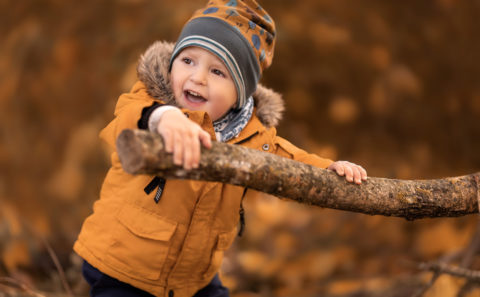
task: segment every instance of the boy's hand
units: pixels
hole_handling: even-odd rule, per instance
[[[157,129],[158,133],[162,135],[165,143],[166,152],[173,153],[174,164],[183,166],[187,170],[198,167],[200,156],[200,145],[202,144],[207,148],[211,148],[211,138],[209,133],[205,131],[197,124],[189,119],[178,109],[173,109],[164,112],[158,124]]]
[[[336,161],[330,165],[327,169],[334,171],[339,175],[345,177],[348,182],[355,182],[356,184],[360,184],[367,179],[367,174],[366,170],[362,167],[353,163],[346,161]]]

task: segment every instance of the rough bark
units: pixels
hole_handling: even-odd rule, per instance
[[[188,171],[174,165],[172,155],[165,152],[161,135],[140,130],[123,130],[117,140],[117,149],[124,171],[133,174],[151,174],[167,178],[204,180],[238,185],[310,205],[374,215],[403,217],[409,220],[430,217],[457,217],[478,212],[478,203],[480,192],[480,172],[463,176],[429,180],[402,180],[371,177],[360,185],[350,184],[333,172],[271,154],[239,146],[214,142],[211,149],[202,149],[202,153],[199,168]]]

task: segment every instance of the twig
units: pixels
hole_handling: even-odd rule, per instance
[[[60,279],[65,290],[68,296],[73,297],[73,294],[69,285],[66,279],[64,271],[54,251],[47,240],[43,237],[41,237],[43,243],[47,249],[48,252],[59,274]]]
[[[457,297],[462,297],[467,296],[467,295],[471,290],[477,286],[478,286],[478,283],[476,282],[470,281],[472,280],[466,280],[468,281],[464,284],[462,286],[458,292],[457,295]]]
[[[465,250],[459,267],[466,268],[471,267],[473,260],[474,256],[478,253],[480,246],[480,220],[478,220],[475,232],[468,246]],[[457,297],[461,297],[465,296],[474,288],[479,285],[479,283],[471,280],[467,280],[467,281],[460,289],[457,294]],[[478,182],[477,185],[478,187]]]
[[[426,291],[432,287],[438,278],[442,273],[453,274],[449,272],[455,271],[455,273],[477,272],[478,271],[468,270],[472,263],[474,256],[479,251],[480,245],[480,219],[477,224],[475,232],[467,247],[461,252],[457,252],[443,257],[437,261],[432,263],[423,263],[419,265],[419,269],[435,271],[429,282],[411,297],[421,297]],[[467,282],[462,286],[457,295],[459,297],[463,296],[474,287],[478,285],[479,281],[476,279],[469,279],[467,276]],[[459,267],[446,265],[456,259],[461,261]],[[465,275],[457,275],[455,276],[466,277]],[[445,266],[449,269],[444,270]],[[463,269],[465,270],[458,270]]]
[[[432,287],[441,274],[440,272],[435,272],[429,282],[426,284],[415,293],[414,294],[412,297],[421,297],[427,291]]]
[[[32,234],[35,237],[40,239],[47,250],[56,268],[59,275],[60,280],[64,289],[69,297],[74,297],[71,289],[68,283],[63,269],[58,258],[55,253],[53,249],[47,240],[43,236],[39,235],[34,232],[35,228],[33,228],[31,222],[22,217],[20,217],[23,223]],[[12,278],[4,277],[5,278],[0,278],[0,280],[6,281],[11,283],[12,282],[21,285],[19,282]],[[26,287],[23,283],[22,288]],[[32,293],[36,293],[30,290]],[[45,296],[43,295],[37,295],[40,296]]]
[[[480,245],[480,218],[477,223],[476,229],[474,234],[468,246],[464,251],[464,255],[461,262],[460,267],[467,268],[469,268],[472,263],[473,258],[478,251],[479,251]]]
[[[9,277],[0,277],[0,285],[10,288],[14,287],[22,290],[28,294],[29,294],[35,297],[47,297],[44,295],[34,291],[26,284],[16,279]]]
[[[442,272],[436,271],[435,271],[432,277],[428,283],[426,284],[415,293],[414,293],[412,297],[420,297],[428,291],[435,283],[437,279],[441,276]],[[461,256],[461,254],[458,250],[457,252],[453,252],[443,256],[438,260],[438,263],[442,263],[445,264],[450,262],[453,261]]]
[[[435,272],[448,274],[454,276],[460,277],[477,282],[480,282],[480,271],[467,269],[460,267],[437,262],[429,263],[419,263],[419,269],[424,270],[433,271]]]

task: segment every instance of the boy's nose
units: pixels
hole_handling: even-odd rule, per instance
[[[206,84],[206,79],[207,71],[203,69],[198,69],[191,74],[191,79],[194,83],[204,85]]]

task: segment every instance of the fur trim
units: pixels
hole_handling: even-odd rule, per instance
[[[264,126],[269,127],[276,127],[281,119],[282,118],[282,114],[285,108],[283,99],[281,95],[271,89],[267,88],[260,84],[258,84],[256,90],[253,95],[254,101],[256,108],[256,114]]]
[[[173,52],[174,44],[166,42],[154,42],[140,58],[137,67],[137,73],[139,80],[145,84],[149,95],[170,105],[176,105],[175,102],[170,82],[170,74],[168,70],[170,58]]]
[[[169,67],[170,58],[174,47],[173,43],[157,41],[149,47],[146,51],[140,58],[137,67],[137,73],[139,80],[145,84],[149,95],[170,105],[176,105],[175,99],[171,89]],[[253,96],[256,109],[256,115],[265,127],[273,127],[277,126],[282,117],[282,113],[284,109],[284,102],[280,94],[259,84]]]

